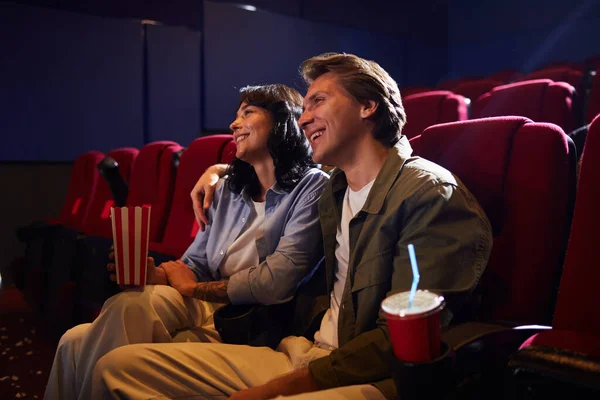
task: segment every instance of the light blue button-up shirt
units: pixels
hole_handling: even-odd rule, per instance
[[[294,295],[299,284],[321,258],[323,254],[322,238],[318,210],[318,201],[328,182],[328,175],[319,169],[314,168],[309,170],[303,178],[290,193],[285,192],[276,184],[267,191],[264,222],[255,240],[260,265],[255,265],[237,272],[229,277],[228,290],[228,297],[233,304],[274,304],[289,301]],[[251,222],[252,200],[244,190],[238,195],[229,189],[226,180],[221,180],[218,184],[208,216],[211,223],[204,232],[199,231],[194,241],[182,257],[182,261],[189,265],[199,281],[219,280],[228,277],[221,277],[219,267],[229,247]]]

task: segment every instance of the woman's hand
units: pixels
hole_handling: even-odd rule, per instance
[[[168,283],[166,275],[164,269],[162,269],[162,265],[156,268],[153,257],[147,257],[147,270],[146,285],[167,285]],[[116,267],[115,263],[111,262],[107,264],[107,270],[111,272],[109,276],[110,280],[114,282],[118,281],[117,280],[116,275]],[[109,260],[114,261],[114,253],[112,250],[109,254]],[[134,287],[134,285],[120,285],[122,289],[130,287]]]
[[[205,231],[205,226],[209,224],[208,218],[205,211],[211,206],[213,199],[213,195],[218,181],[225,173],[227,168],[227,164],[217,164],[208,168],[200,178],[192,190],[190,194],[192,200],[195,217],[201,231]]]
[[[197,284],[196,277],[189,267],[189,266],[180,260],[166,262],[161,264],[161,267],[165,272],[168,283],[174,288],[183,296],[191,297]]]

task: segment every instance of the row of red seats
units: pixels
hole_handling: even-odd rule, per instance
[[[428,91],[439,90],[447,90],[464,96],[474,101],[482,94],[487,92],[497,86],[526,80],[543,79],[550,79],[556,81],[561,81],[569,83],[579,90],[582,79],[585,75],[600,68],[600,56],[595,57],[591,57],[580,63],[572,62],[556,62],[550,63],[528,74],[525,74],[515,69],[507,69],[499,71],[486,77],[480,76],[473,76],[450,79],[439,82],[436,88],[421,86],[412,86],[401,89],[403,94],[405,96]]]
[[[570,81],[563,76],[561,71],[555,70],[558,75],[544,74],[547,78],[539,79],[530,75],[531,79],[505,85],[489,79],[461,83],[450,91],[446,90],[435,90],[407,95],[403,101],[407,114],[408,121],[404,132],[410,138],[420,134],[426,127],[439,123],[494,116],[511,115],[525,116],[537,122],[550,122],[559,125],[568,133],[590,122],[600,111],[600,73],[591,76],[590,89],[581,89],[583,93],[589,92],[588,96],[578,96],[573,82],[582,80],[581,75]],[[582,122],[582,114],[585,109],[585,118]],[[584,97],[585,105],[581,104]]]
[[[198,229],[194,217],[189,194],[194,184],[207,167],[219,162],[227,163],[235,156],[235,143],[231,135],[214,135],[196,139],[185,149],[175,142],[163,141],[150,143],[139,150],[131,148],[116,149],[106,154],[94,151],[83,154],[74,161],[67,195],[59,217],[30,227],[28,235],[21,235],[26,244],[25,256],[17,272],[15,281],[25,292],[28,299],[44,313],[53,318],[61,315],[67,325],[72,318],[70,304],[74,301],[90,305],[86,310],[80,310],[77,320],[90,319],[90,313],[106,295],[105,268],[109,246],[112,241],[112,230],[110,220],[110,208],[116,204],[109,182],[102,177],[97,165],[106,157],[116,162],[120,176],[129,185],[125,206],[152,206],[150,225],[150,251],[165,259],[178,258],[192,242]]]

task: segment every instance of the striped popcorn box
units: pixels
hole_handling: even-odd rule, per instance
[[[115,207],[111,208],[111,213],[117,281],[118,284],[144,286],[146,282],[148,248],[149,236],[149,224],[151,207],[146,206],[142,207]]]

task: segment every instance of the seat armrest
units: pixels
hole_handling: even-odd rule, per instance
[[[600,398],[600,357],[590,357],[583,354],[555,347],[536,345],[532,345],[517,352],[511,356],[508,365],[511,381],[511,385],[516,395],[527,392],[537,397],[552,393],[569,393],[571,398]]]
[[[453,373],[456,384],[456,394],[457,398],[473,396],[488,396],[496,390],[501,390],[507,363],[511,354],[515,353],[524,341],[536,333],[551,328],[542,326],[520,327],[512,327],[506,324],[498,324],[470,322],[451,327],[442,333],[442,339],[453,346],[455,354],[455,364]]]
[[[518,350],[522,343],[534,334],[551,328],[546,326],[524,326],[514,327],[498,324],[490,324],[474,322],[469,322],[450,328],[442,334],[442,339],[452,346],[456,354],[457,368],[463,368],[480,370],[484,368],[504,367],[510,355]]]

